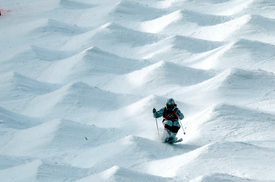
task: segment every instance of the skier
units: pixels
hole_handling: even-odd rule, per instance
[[[162,122],[166,131],[167,131],[168,135],[168,136],[165,140],[165,142],[169,142],[172,143],[176,141],[177,140],[176,135],[179,129],[180,129],[180,125],[178,119],[182,120],[185,117],[177,107],[173,98],[169,98],[166,103],[166,107],[163,108],[158,111],[157,112],[155,108],[153,108],[153,114],[154,118],[164,117],[162,118],[164,118]]]

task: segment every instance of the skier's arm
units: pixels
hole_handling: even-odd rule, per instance
[[[181,120],[185,117],[184,116],[180,110],[178,109],[177,108],[177,113],[176,113],[180,120]]]
[[[163,108],[158,111],[153,112],[153,117],[156,118],[162,117],[164,112],[164,108]]]

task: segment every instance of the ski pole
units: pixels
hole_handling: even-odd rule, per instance
[[[156,123],[158,134],[159,137],[160,135],[159,134],[159,130],[158,126],[157,119],[155,116],[156,110],[157,109],[153,108],[153,111]]]
[[[186,134],[183,127],[181,120],[179,120],[183,131],[184,136]]]
[[[157,128],[158,134],[158,136],[160,136],[159,133],[158,123],[157,122],[157,118],[155,118]]]

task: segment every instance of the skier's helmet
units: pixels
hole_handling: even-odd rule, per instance
[[[167,109],[173,109],[175,105],[175,102],[173,98],[171,98],[167,100],[166,105]]]

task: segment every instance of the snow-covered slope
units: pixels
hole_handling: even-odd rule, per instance
[[[275,109],[275,4],[273,0],[181,0],[102,0],[98,1],[76,0],[12,0],[0,2],[0,56],[0,182],[70,181],[84,182],[93,181],[189,181],[193,182],[248,181],[275,181]],[[172,145],[163,144],[160,139],[164,132],[161,120],[152,118],[152,108],[163,108],[169,97],[174,97],[179,108],[185,116],[182,127],[177,136],[183,138],[183,142]]]

